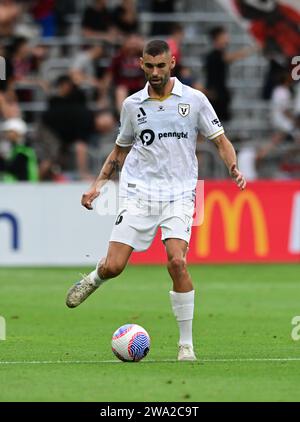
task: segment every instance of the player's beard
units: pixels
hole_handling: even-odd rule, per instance
[[[161,93],[168,82],[170,78],[170,75],[166,75],[159,78],[155,78],[155,83],[150,76],[149,81],[149,82],[151,86],[154,91],[160,94]]]

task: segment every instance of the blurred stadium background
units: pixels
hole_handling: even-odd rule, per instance
[[[204,227],[195,228],[190,254],[191,262],[213,262],[298,261],[300,256],[300,81],[300,35],[299,31],[300,13],[298,1],[209,1],[157,0],[99,1],[69,0],[26,1],[4,0],[0,2],[0,52],[6,63],[6,73],[0,80],[0,116],[1,122],[0,145],[0,264],[93,264],[105,251],[114,216],[87,215],[79,206],[80,193],[88,186],[113,146],[118,128],[119,111],[124,97],[144,86],[144,80],[138,61],[143,44],[148,39],[162,37],[168,41],[178,62],[176,74],[181,80],[206,93],[215,107],[239,155],[239,165],[250,183],[247,192],[241,194],[230,184],[226,170],[213,145],[199,137],[197,152],[199,160],[199,179],[205,179],[207,207]],[[150,252],[134,257],[133,262],[161,262],[164,256],[157,240]],[[98,224],[99,235],[91,236]]]
[[[0,0],[0,56],[5,59],[0,61],[0,313],[6,320],[8,340],[0,342],[0,366],[4,388],[0,391],[0,401],[69,401],[201,401],[298,400],[299,344],[291,339],[291,319],[299,313],[300,201],[300,8],[298,0],[267,1],[259,0],[34,0],[30,1]],[[194,328],[196,350],[200,361],[182,367],[175,363],[177,332],[168,301],[170,281],[163,265],[143,265],[165,263],[165,254],[158,235],[149,251],[132,255],[130,267],[113,282],[107,284],[76,311],[71,311],[64,306],[65,293],[81,272],[88,271],[106,251],[116,212],[115,183],[106,186],[94,212],[88,213],[80,204],[81,194],[88,186],[113,146],[117,134],[120,108],[124,97],[143,86],[144,79],[137,63],[144,41],[157,37],[167,39],[178,62],[176,74],[182,81],[206,93],[218,111],[227,133],[238,152],[239,164],[248,179],[247,191],[240,192],[228,177],[225,167],[208,141],[199,138],[197,153],[199,161],[199,180],[205,179],[204,224],[194,227],[188,260],[197,291]],[[148,330],[153,340],[149,360],[133,366],[115,365],[109,348],[111,332],[126,322],[136,322]],[[0,328],[0,341],[4,334],[3,324]]]

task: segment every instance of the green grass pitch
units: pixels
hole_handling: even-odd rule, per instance
[[[107,402],[162,401],[169,402],[184,401],[299,401],[300,355],[300,341],[293,341],[291,337],[293,316],[300,315],[300,277],[299,265],[200,265],[190,267],[196,290],[194,329],[195,348],[198,358],[198,362],[177,362],[177,325],[171,312],[168,292],[171,285],[166,269],[159,266],[129,266],[119,278],[108,282],[78,308],[70,310],[64,304],[66,291],[85,269],[72,268],[0,269],[0,313],[7,321],[7,339],[0,342],[0,401],[90,401]],[[121,363],[113,356],[110,346],[112,332],[125,323],[138,323],[146,328],[152,339],[150,354],[141,363]]]

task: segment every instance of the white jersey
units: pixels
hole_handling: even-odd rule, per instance
[[[124,197],[138,193],[140,197],[155,200],[175,200],[181,197],[185,198],[193,197],[197,182],[198,174],[198,164],[196,154],[196,147],[197,137],[199,132],[210,140],[225,132],[213,108],[205,95],[199,91],[183,84],[175,77],[173,90],[169,96],[163,100],[151,99],[148,92],[149,82],[144,89],[130,96],[124,101],[121,113],[121,123],[119,136],[117,137],[116,144],[123,147],[133,146],[126,158],[121,174],[120,183],[120,196]]]

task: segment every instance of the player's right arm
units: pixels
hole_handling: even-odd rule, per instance
[[[128,108],[127,101],[125,100],[122,107],[120,118],[120,131],[114,148],[106,160],[101,170],[99,175],[88,191],[83,194],[81,202],[84,207],[90,210],[92,209],[92,203],[100,194],[101,187],[117,173],[121,169],[133,143],[134,135],[130,114]]]
[[[82,195],[81,204],[86,208],[90,210],[93,209],[92,203],[100,194],[100,190],[105,183],[112,178],[114,174],[118,173],[121,169],[128,154],[132,146],[122,147],[116,144],[114,148],[107,158],[96,180],[91,186],[89,190]]]

